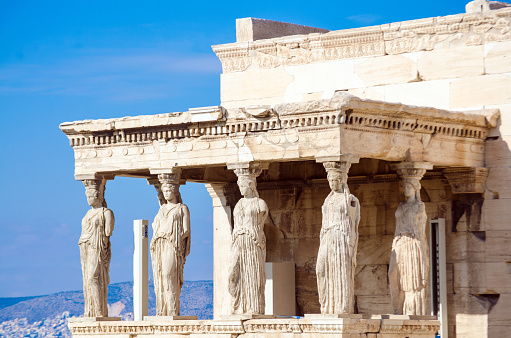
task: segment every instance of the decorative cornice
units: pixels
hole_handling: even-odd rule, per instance
[[[474,111],[467,113],[450,111],[433,108],[410,106],[401,104],[362,99],[343,92],[336,92],[332,98],[305,102],[280,104],[255,110],[251,107],[235,109],[223,112],[222,119],[196,122],[181,117],[183,113],[171,113],[165,118],[160,115],[150,115],[103,120],[88,120],[61,124],[60,128],[68,137],[72,147],[112,148],[132,144],[140,145],[151,144],[156,141],[166,143],[173,141],[176,147],[184,141],[198,138],[219,139],[242,133],[255,133],[294,129],[300,132],[304,132],[335,127],[341,125],[348,129],[383,132],[408,132],[443,135],[450,137],[478,139],[486,139],[490,128],[494,127],[500,113],[497,109]]]
[[[212,47],[222,63],[224,73],[244,71],[250,67],[256,67],[261,69],[306,64],[318,62],[351,58],[377,56],[389,54],[397,54],[463,46],[470,46],[499,41],[511,40],[510,24],[511,20],[511,7],[482,13],[470,13],[400,22],[369,27],[342,30],[325,33],[316,33],[245,42],[217,45]]]
[[[452,188],[452,192],[456,194],[463,193],[484,193],[485,189],[486,181],[488,176],[489,170],[488,168],[446,168],[443,172],[448,181]]]

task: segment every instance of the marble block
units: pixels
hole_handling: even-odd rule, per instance
[[[72,318],[68,318],[68,322],[71,323],[75,323],[94,322],[113,321],[120,321],[122,320],[121,317],[76,317]]]
[[[164,321],[183,320],[196,320],[199,318],[196,316],[145,316],[142,318],[146,321]]]

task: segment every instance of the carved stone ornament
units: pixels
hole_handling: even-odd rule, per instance
[[[317,259],[316,268],[319,298],[322,314],[347,314],[354,313],[354,279],[356,267],[356,258],[358,242],[358,226],[360,219],[360,204],[357,198],[349,192],[347,181],[348,173],[351,162],[325,162],[324,166],[327,171],[327,176],[331,190],[322,207],[322,226],[320,236],[320,246]]]
[[[369,27],[333,31],[326,33],[297,35],[246,42],[212,46],[213,50],[221,61],[224,73],[241,72],[249,68],[269,69],[284,66],[301,65],[327,61],[398,54],[423,51],[427,51],[474,45],[480,45],[497,41],[511,40],[509,11],[509,4],[497,1],[477,0],[466,5],[467,14],[451,15],[447,17],[421,19]],[[501,9],[495,12],[491,9]]]
[[[104,193],[106,180],[100,179],[82,180],[86,190],[87,201],[91,208],[86,214],[82,221],[82,232],[78,243],[80,248],[80,254],[83,278],[84,304],[84,317],[108,317],[107,301],[109,278],[109,268],[111,257],[111,249],[110,240],[114,227],[114,216],[111,210],[107,208],[104,198]]]
[[[440,327],[440,321],[428,319],[393,318],[391,314],[389,319],[370,319],[355,317],[351,317],[323,320],[313,320],[306,318],[291,318],[235,320],[231,321],[225,320],[218,321],[210,320],[126,321],[104,321],[100,323],[79,321],[78,318],[69,318],[69,326],[72,334],[78,336],[117,336],[146,337],[150,336],[183,337],[241,337],[245,336],[256,337],[312,337],[376,337],[380,335],[384,337],[403,338],[412,336],[419,337],[433,337]]]
[[[415,315],[426,315],[426,296],[429,277],[429,264],[428,243],[426,233],[427,216],[425,206],[420,197],[420,180],[427,170],[433,167],[428,163],[403,163],[392,166],[403,180],[399,183],[405,195],[406,200],[400,203],[395,213],[396,219],[395,236],[393,242],[389,270],[389,279],[391,298],[394,314]]]
[[[251,180],[255,180],[261,173],[262,169],[258,167],[253,167],[255,168],[240,168],[234,169],[235,174],[238,176],[238,182],[241,178],[243,180],[247,179]]]
[[[451,187],[453,193],[484,193],[485,189],[486,182],[489,172],[489,168],[448,168],[443,171],[444,175],[448,180]]]
[[[256,167],[238,168],[234,169],[238,179],[238,186],[243,197],[239,200],[234,209],[234,228],[232,234],[232,242],[228,274],[229,281],[228,286],[231,297],[231,309],[233,314],[264,314],[265,306],[265,293],[266,273],[265,269],[266,249],[266,241],[264,233],[264,224],[268,214],[268,208],[264,200],[260,199],[256,186],[256,178],[261,172],[261,168]]]
[[[190,252],[191,237],[190,233],[190,217],[188,208],[182,202],[179,192],[179,172],[169,173],[159,174],[158,178],[161,184],[161,190],[166,202],[161,205],[152,225],[153,229],[153,236],[150,247],[153,271],[153,276],[156,299],[156,316],[179,316],[180,312],[180,306],[179,299],[181,290],[183,283],[183,272],[186,258]]]

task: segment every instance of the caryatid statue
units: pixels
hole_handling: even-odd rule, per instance
[[[153,235],[150,247],[153,271],[153,276],[156,299],[156,316],[180,316],[180,294],[183,283],[183,272],[186,258],[190,252],[191,239],[189,210],[182,202],[179,190],[179,173],[172,173],[170,174],[159,174],[158,178],[161,184],[161,190],[166,202],[161,205],[152,225],[153,229]]]
[[[395,213],[396,219],[395,235],[392,246],[389,270],[389,282],[392,305],[395,314],[414,315],[426,315],[426,292],[429,276],[429,263],[428,244],[425,230],[427,219],[425,204],[421,201],[420,194],[421,187],[420,180],[426,171],[426,168],[431,169],[431,163],[411,163],[393,165],[402,179],[400,184],[406,200],[400,203]]]
[[[360,205],[358,199],[350,193],[347,183],[348,173],[351,163],[347,162],[325,162],[324,166],[327,172],[327,177],[331,191],[325,200],[322,209],[322,226],[320,234],[320,244],[316,267],[318,290],[322,314],[349,314],[354,313],[354,281],[356,266],[356,258],[358,242],[358,226],[360,219]]]
[[[234,226],[232,234],[230,260],[228,272],[228,286],[232,301],[232,314],[264,314],[265,308],[265,293],[266,273],[265,269],[266,249],[266,241],[264,233],[264,226],[268,213],[268,207],[264,200],[260,199],[256,187],[256,178],[261,172],[261,168],[242,168],[234,170],[238,178],[238,184],[242,197],[237,203],[234,209]]]
[[[110,240],[114,227],[114,216],[112,211],[106,207],[106,203],[104,199],[104,192],[106,180],[98,179],[82,180],[86,190],[87,203],[92,207],[86,214],[82,221],[82,232],[79,240],[80,254],[83,278],[84,304],[84,317],[108,317],[107,301],[109,278],[109,268],[111,257],[111,249]]]

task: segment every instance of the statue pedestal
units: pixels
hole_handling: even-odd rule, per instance
[[[244,319],[239,316],[227,316],[219,320],[161,320],[162,317],[153,317],[159,320],[131,321],[108,320],[88,321],[69,319],[69,326],[74,337],[85,338],[101,337],[108,333],[108,338],[123,337],[138,338],[179,336],[183,338],[192,336],[196,338],[202,337],[207,338],[214,334],[216,338],[223,337],[235,338],[274,337],[282,335],[299,338],[313,337],[331,337],[350,338],[355,337],[401,338],[410,337],[433,338],[440,327],[440,322],[428,316],[361,315],[310,315],[298,318],[257,318],[254,314],[252,319]]]

